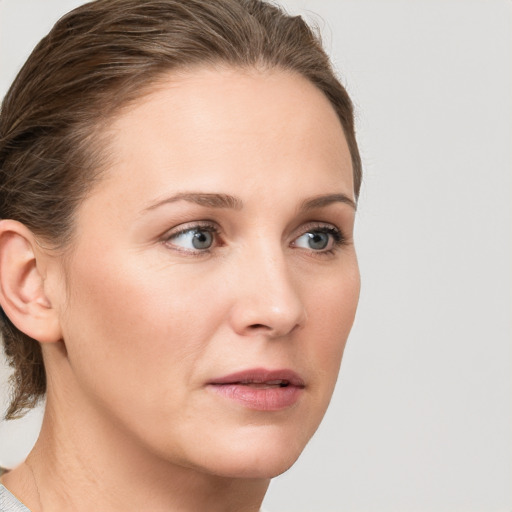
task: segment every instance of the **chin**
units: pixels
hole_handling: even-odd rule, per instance
[[[264,426],[263,425],[247,427],[240,432],[222,438],[218,437],[214,447],[206,452],[206,448],[203,452],[202,466],[209,472],[223,477],[238,478],[270,479],[287,471],[296,461],[302,452],[313,433],[307,435],[301,428],[288,429],[272,425]]]
[[[301,451],[292,454],[272,453],[267,453],[255,455],[245,453],[230,457],[225,457],[221,460],[218,459],[211,467],[206,468],[207,472],[221,477],[230,478],[265,479],[271,479],[287,471],[297,460]]]

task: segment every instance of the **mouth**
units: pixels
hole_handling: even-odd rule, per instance
[[[215,379],[208,383],[207,387],[219,395],[245,408],[262,411],[277,411],[288,408],[296,404],[302,395],[305,388],[305,382],[299,375],[290,370],[279,370],[251,369],[251,370],[239,372]]]
[[[259,389],[264,389],[279,388],[288,387],[291,383],[287,380],[279,380],[260,382],[248,380],[244,380],[246,381],[242,381],[231,383],[236,384],[244,386],[248,386]]]

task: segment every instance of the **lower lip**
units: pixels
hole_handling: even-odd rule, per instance
[[[236,402],[249,409],[264,411],[277,411],[291,407],[298,401],[304,390],[302,387],[290,385],[285,387],[271,387],[267,388],[255,387],[248,385],[234,383],[232,384],[213,384],[208,387],[226,398]]]

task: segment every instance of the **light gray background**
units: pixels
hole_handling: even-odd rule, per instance
[[[492,512],[512,510],[511,262],[512,118],[512,2],[505,0],[283,0],[292,12],[301,12],[321,26],[327,47],[357,107],[359,138],[366,175],[358,212],[357,238],[363,282],[360,308],[344,359],[339,384],[326,419],[296,467],[272,483],[265,505],[269,510],[282,512],[359,511]],[[35,44],[61,14],[82,2],[70,0],[0,0],[0,95],[4,94],[17,69]],[[21,460],[37,433],[40,410],[18,423],[0,423],[0,464],[11,465]],[[2,382],[7,378],[7,369],[0,371]],[[6,401],[3,383],[0,399]]]

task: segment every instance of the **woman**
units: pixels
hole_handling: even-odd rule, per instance
[[[353,241],[353,225],[361,174],[350,100],[332,72],[327,57],[306,24],[263,2],[240,0],[101,0],[82,6],[61,19],[36,48],[4,99],[0,124],[0,297],[5,351],[14,369],[14,397],[6,416],[14,418],[46,394],[46,406],[41,435],[24,464],[2,475],[0,510],[58,511],[63,510],[258,511],[271,478],[289,469],[315,431],[329,403],[358,300],[359,276]]]

